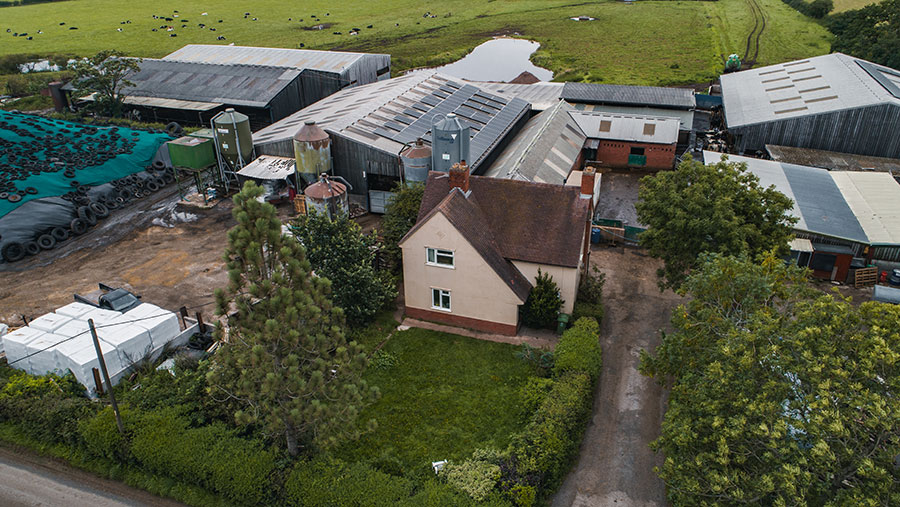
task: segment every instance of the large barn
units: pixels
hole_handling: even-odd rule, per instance
[[[728,130],[734,137],[735,151],[745,153],[765,150],[767,144],[894,158],[900,157],[900,78],[900,72],[840,53],[826,55],[724,75],[721,80],[725,117]]]
[[[404,177],[400,162],[400,151],[420,138],[430,145],[432,121],[439,116],[454,112],[463,125],[470,127],[470,156],[467,162],[473,173],[487,168],[508,141],[529,118],[530,104],[522,99],[507,99],[432,71],[424,71],[341,91],[254,134],[253,139],[257,154],[294,157],[293,137],[306,122],[313,121],[330,135],[334,174],[345,178],[352,186],[352,193],[362,200],[367,208],[372,209],[371,200],[376,192],[390,191]]]
[[[362,85],[389,79],[391,66],[390,55],[334,51],[219,45],[190,44],[164,57],[164,61],[173,61],[227,65],[244,65],[249,64],[295,70],[300,72],[301,91],[299,100],[301,109],[344,88]]]

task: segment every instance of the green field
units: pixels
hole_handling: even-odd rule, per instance
[[[612,1],[586,2],[555,0],[447,0],[441,1],[389,0],[374,2],[340,2],[313,0],[297,4],[270,1],[238,2],[231,0],[213,2],[160,0],[151,4],[136,4],[113,0],[71,0],[62,2],[0,8],[0,54],[92,54],[101,49],[114,48],[135,56],[160,57],[188,43],[199,43],[294,47],[375,51],[392,53],[395,73],[411,68],[446,63],[460,57],[478,44],[497,34],[517,35],[539,41],[543,46],[533,57],[535,62],[556,72],[556,79],[637,84],[684,84],[705,82],[717,75],[728,53],[743,53],[756,21],[754,12],[762,12],[767,24],[760,37],[757,66],[826,53],[829,48],[828,31],[778,0],[638,1],[633,4]],[[313,13],[332,27],[311,31]],[[167,23],[151,15],[170,16],[178,8],[180,17]],[[567,18],[580,15],[592,16],[598,20],[578,23]],[[164,24],[175,26],[175,38],[164,30],[150,31]],[[7,27],[12,32],[26,32],[35,39],[29,41],[6,32]],[[351,28],[362,28],[359,36],[347,35]],[[177,20],[189,20],[183,30]],[[225,42],[215,40],[219,35],[227,37]],[[437,17],[422,17],[428,11]]]
[[[833,0],[834,8],[830,13],[837,13],[861,8],[871,4],[879,3],[879,0]]]

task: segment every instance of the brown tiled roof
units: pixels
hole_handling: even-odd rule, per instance
[[[488,226],[486,218],[479,208],[460,191],[456,190],[447,194],[443,200],[420,220],[407,236],[416,230],[436,213],[442,213],[450,222],[479,253],[485,261],[510,288],[522,302],[526,300],[532,286],[519,270],[503,257],[498,246],[492,238],[492,232]]]
[[[467,201],[479,210],[487,227],[486,232],[505,259],[568,267],[577,267],[580,259],[585,224],[589,216],[589,199],[580,199],[580,187],[536,183],[477,176],[470,176],[470,194]],[[447,198],[450,190],[449,179],[447,173],[429,172],[417,225]],[[457,225],[463,234],[468,234],[460,227],[470,227]]]

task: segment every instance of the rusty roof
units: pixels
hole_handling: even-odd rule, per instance
[[[585,223],[589,218],[589,199],[580,199],[580,187],[538,183],[486,177],[470,176],[469,181],[471,194],[468,199],[484,215],[485,231],[493,238],[504,259],[576,268],[580,262]],[[428,177],[417,224],[421,223],[450,193],[449,177],[446,173],[430,172]]]

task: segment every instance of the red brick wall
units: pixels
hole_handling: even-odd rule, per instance
[[[437,322],[459,327],[467,328],[479,331],[514,336],[517,334],[517,327],[512,325],[505,324],[465,317],[444,312],[428,310],[418,308],[406,307],[405,312],[406,316],[416,319]]]
[[[628,158],[632,147],[640,147],[644,148],[647,164],[642,169],[661,170],[673,169],[676,144],[667,145],[601,140],[598,147],[596,159],[606,166],[614,168],[628,168]]]

